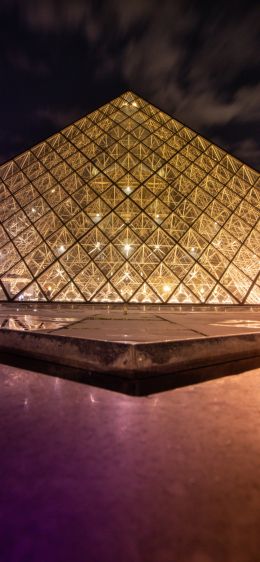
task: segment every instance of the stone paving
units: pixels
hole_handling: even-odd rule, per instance
[[[260,332],[260,307],[191,307],[165,307],[128,306],[116,307],[111,306],[104,307],[97,305],[93,306],[48,306],[39,304],[32,306],[18,304],[19,306],[4,305],[0,307],[0,328],[7,328],[15,330],[45,332],[79,338],[130,343],[174,341],[199,338]]]

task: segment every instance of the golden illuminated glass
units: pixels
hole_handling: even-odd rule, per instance
[[[260,279],[259,275],[260,245],[259,214],[260,210],[259,173],[131,92],[127,92],[0,167],[0,300],[75,302],[95,302],[249,304],[260,304]]]

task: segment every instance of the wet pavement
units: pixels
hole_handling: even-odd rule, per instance
[[[146,397],[133,397],[3,365],[0,370],[0,448],[1,452],[0,481],[0,558],[1,562],[149,562],[258,562],[260,547],[260,369]]]
[[[174,341],[198,338],[260,332],[260,306],[250,307],[211,307],[149,306],[103,306],[98,305],[86,306],[57,306],[53,305],[49,306],[38,304],[33,306],[27,305],[1,305],[0,310],[0,328],[25,331],[45,331],[69,337],[106,341],[137,343],[138,342]]]

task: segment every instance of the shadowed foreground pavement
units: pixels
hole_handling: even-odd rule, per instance
[[[138,562],[259,562],[260,494],[260,369],[146,397],[133,397],[3,365],[0,372],[0,441],[1,459],[0,562]]]

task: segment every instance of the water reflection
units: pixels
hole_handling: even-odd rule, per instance
[[[240,328],[244,328],[251,329],[251,328],[255,329],[259,329],[260,327],[260,321],[254,320],[241,319],[241,320],[234,319],[231,319],[227,320],[222,320],[224,321],[218,323],[212,324],[210,325],[216,326],[233,327]]]
[[[35,315],[14,315],[12,316],[6,316],[0,317],[0,328],[23,331],[46,330],[54,330],[63,327],[78,319],[74,318],[55,318],[55,320],[51,320],[43,316]]]

